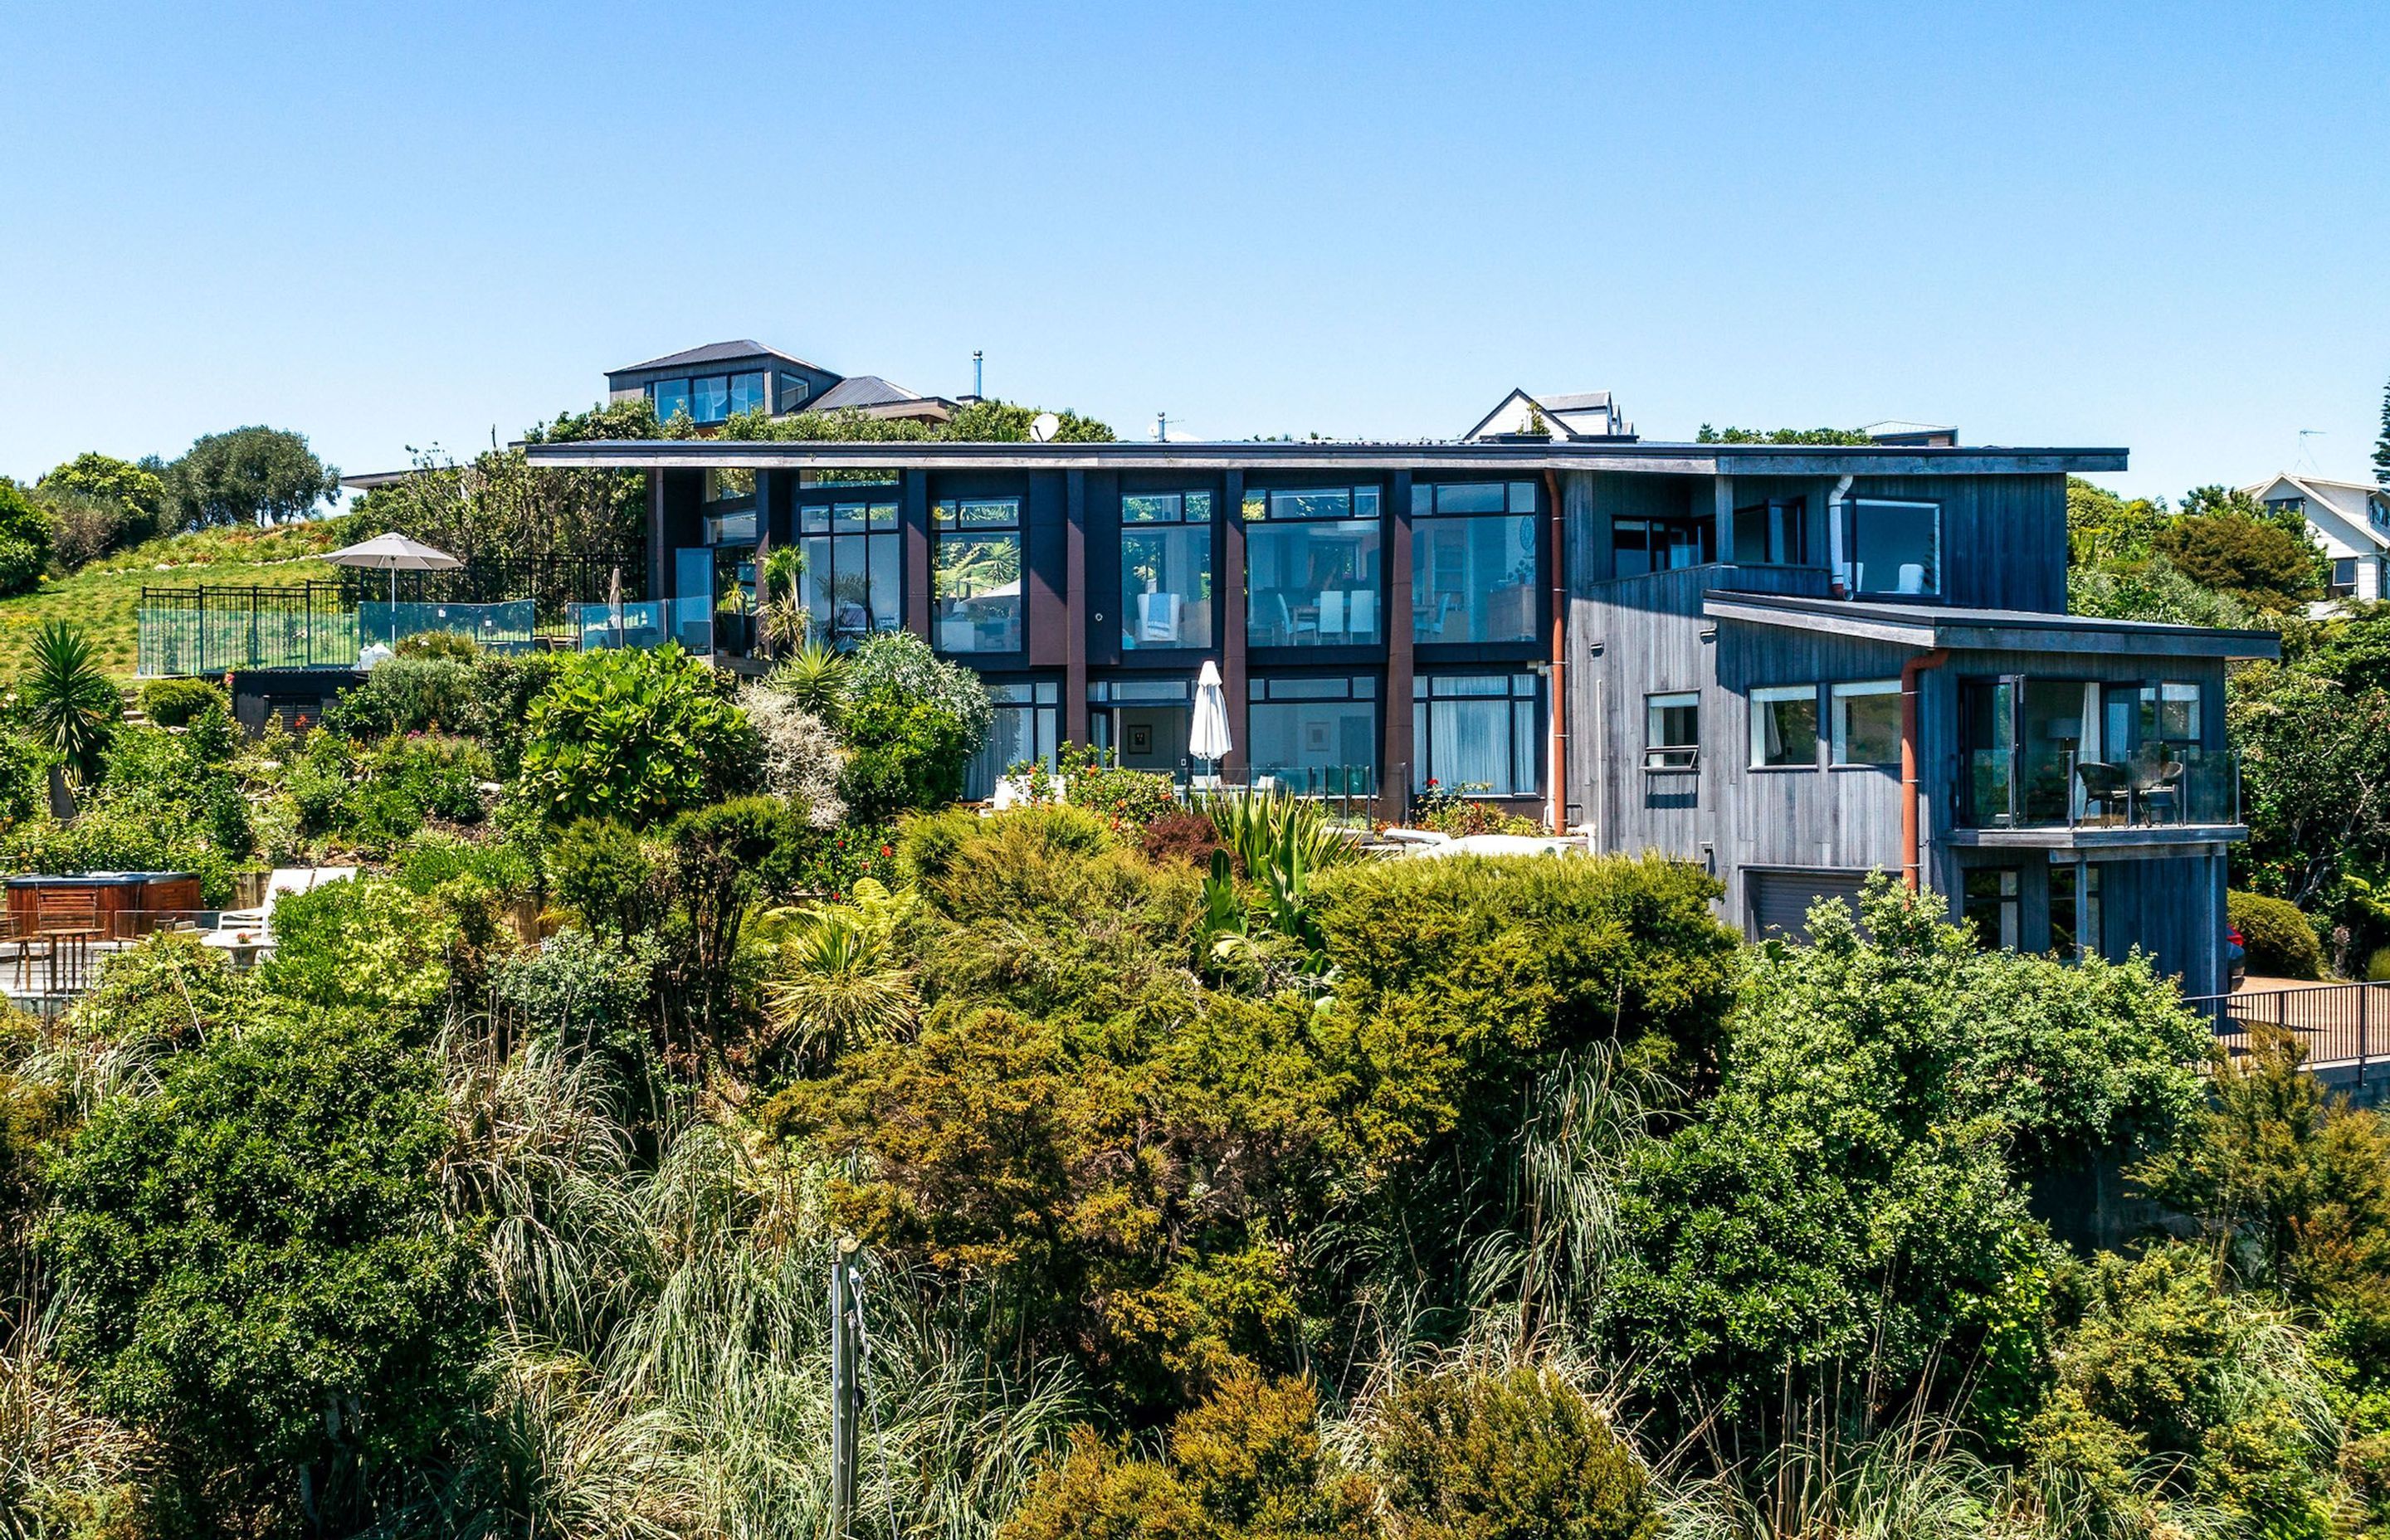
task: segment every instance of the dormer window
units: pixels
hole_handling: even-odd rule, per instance
[[[646,388],[659,422],[668,422],[675,416],[684,415],[700,427],[723,423],[731,414],[763,410],[765,404],[764,371],[750,371],[734,374],[670,379],[653,381]]]

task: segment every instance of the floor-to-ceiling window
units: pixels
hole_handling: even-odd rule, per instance
[[[799,545],[803,555],[803,596],[810,619],[810,635],[832,645],[850,644],[875,632],[898,630],[902,622],[902,560],[897,503],[893,498],[804,504],[798,507]]]
[[[939,650],[949,653],[1009,653],[1022,651],[1023,555],[1021,498],[1015,497],[944,498],[934,504],[932,569],[933,641]]]
[[[1214,498],[1209,491],[1129,493],[1123,496],[1121,512],[1122,642],[1124,648],[1208,648],[1213,643],[1214,584],[1212,525]]]
[[[1255,677],[1249,683],[1249,761],[1255,784],[1270,783],[1299,794],[1338,796],[1374,795],[1377,771],[1376,689],[1374,677]]]
[[[1542,735],[1538,678],[1533,674],[1438,674],[1415,675],[1413,715],[1414,761],[1408,776],[1413,792],[1437,791],[1471,797],[1504,797],[1535,794],[1540,789]]]
[[[1381,492],[1376,486],[1248,490],[1241,512],[1246,524],[1248,642],[1255,647],[1370,644],[1381,640],[1380,603]]]
[[[988,738],[968,766],[965,797],[983,801],[993,796],[996,781],[1018,765],[1034,763],[1053,769],[1056,760],[1060,686],[1051,681],[992,682],[985,687],[993,708]]]
[[[1418,483],[1411,488],[1413,638],[1418,643],[1529,641],[1537,635],[1537,488],[1533,481]]]
[[[685,416],[700,426],[723,423],[731,414],[765,410],[767,405],[765,371],[749,371],[738,373],[658,379],[645,387],[659,422],[669,422],[675,416]]]

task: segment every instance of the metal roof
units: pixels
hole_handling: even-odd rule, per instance
[[[1926,648],[2094,652],[2127,649],[2134,653],[2235,659],[2278,659],[2280,636],[2272,632],[2220,629],[2036,611],[1963,609],[1923,603],[1896,603],[1715,590],[1704,599],[1703,614],[1711,618],[1829,633]]]
[[[803,360],[761,344],[751,339],[711,343],[608,371],[610,376],[656,369],[687,366],[764,357],[797,365],[824,373],[835,373]]]
[[[1317,441],[1016,443],[681,439],[527,444],[532,464],[620,468],[796,468],[1298,470],[1446,471],[1507,474],[1551,469],[1588,469],[1701,475],[1867,476],[2080,473],[2126,469],[2127,455],[2122,448],[1844,446],[1596,442],[1507,443]]]
[[[822,394],[806,404],[806,410],[822,411],[933,401],[880,377],[866,375],[845,378]]]

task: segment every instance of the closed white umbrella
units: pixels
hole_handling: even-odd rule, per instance
[[[1207,660],[1202,665],[1196,688],[1189,744],[1189,754],[1214,765],[1230,752],[1232,747],[1225,695],[1219,673],[1214,663]]]
[[[398,571],[441,571],[456,569],[466,564],[459,558],[393,532],[332,552],[324,558],[332,564],[363,569],[386,571],[390,575],[390,602],[392,608],[392,625],[395,630],[395,575]]]

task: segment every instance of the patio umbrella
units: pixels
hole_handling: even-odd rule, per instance
[[[390,601],[392,608],[392,626],[395,630],[395,577],[398,571],[444,571],[462,567],[463,560],[393,532],[332,552],[324,558],[332,564],[363,569],[386,571],[390,575]]]
[[[623,605],[621,570],[619,564],[611,568],[607,602],[614,634],[613,644],[620,646],[623,622]]]
[[[1208,660],[1202,665],[1196,688],[1188,750],[1194,756],[1214,765],[1227,755],[1232,747],[1222,680],[1215,664]]]

